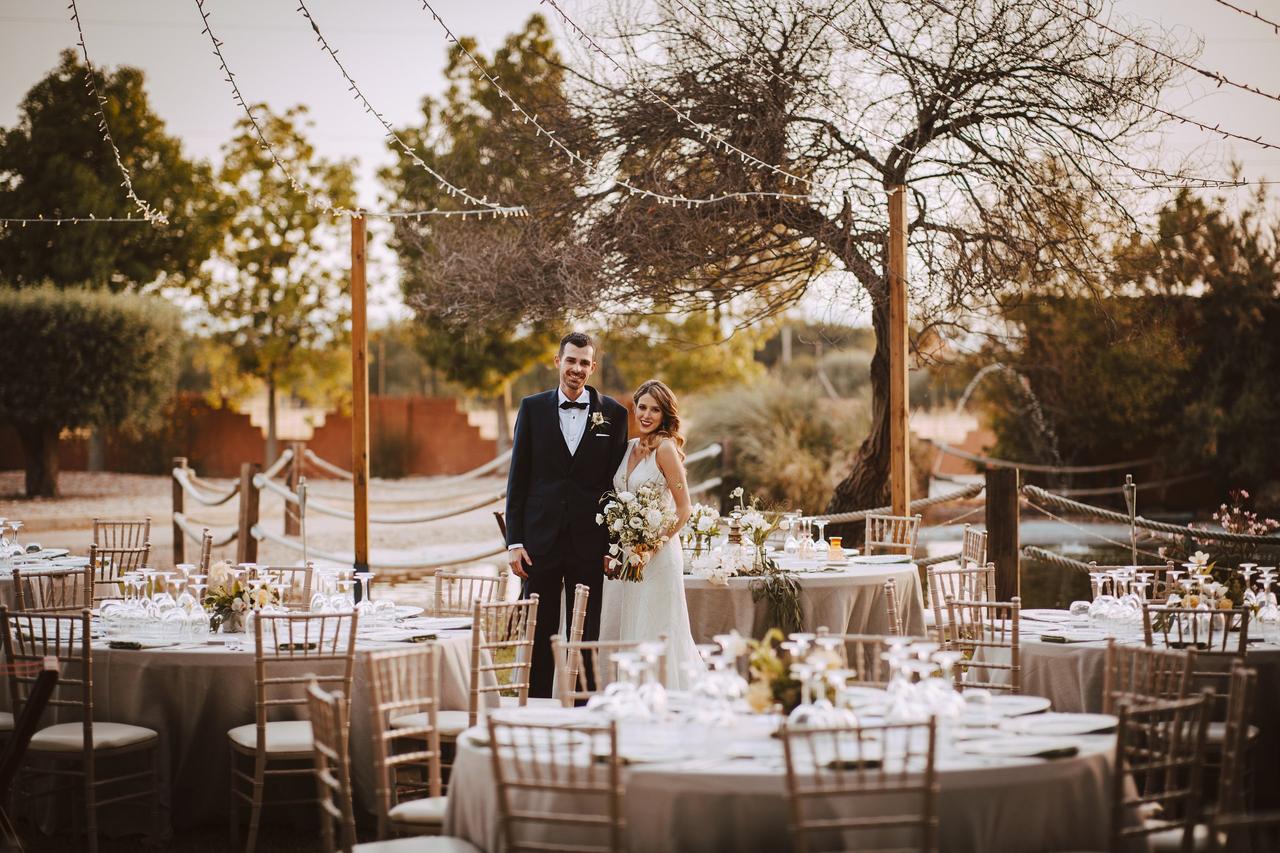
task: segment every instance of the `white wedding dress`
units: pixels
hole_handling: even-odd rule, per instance
[[[602,601],[600,639],[634,642],[656,640],[664,634],[667,638],[666,685],[668,689],[689,689],[689,668],[703,666],[691,633],[683,579],[683,556],[679,540],[675,537],[650,559],[639,582],[605,579]],[[632,439],[613,479],[614,491],[635,490],[648,481],[666,482],[653,453],[639,462],[628,477],[627,470],[638,439]],[[666,500],[675,501],[667,489]]]

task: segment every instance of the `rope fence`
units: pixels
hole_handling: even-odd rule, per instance
[[[394,524],[406,524],[427,523],[457,516],[491,505],[505,498],[506,492],[505,488],[495,495],[490,495],[470,504],[432,513],[399,515],[370,515],[368,519],[371,523]],[[256,488],[277,494],[290,504],[299,505],[299,499],[297,495],[284,486],[259,474],[254,476],[253,483]],[[307,508],[332,517],[353,521],[355,517],[353,512],[310,498],[307,503]]]
[[[909,511],[913,512],[944,503],[975,497],[985,489],[985,484],[980,483],[930,498],[919,499],[910,503]],[[844,523],[860,521],[864,521],[868,515],[888,514],[892,512],[892,505],[842,513],[813,516],[812,520],[833,523]]]
[[[951,456],[994,468],[1005,468],[1044,473],[1071,474],[1099,473],[1138,468],[1148,465],[1155,461],[1154,457],[1143,459],[1096,465],[1080,466],[1052,465],[1011,461],[969,452],[940,442],[929,441],[939,452]]]
[[[433,570],[449,566],[474,562],[505,553],[507,549],[505,543],[494,545],[487,545],[473,553],[446,559],[408,560],[375,560],[371,554],[370,563],[371,568],[396,569],[412,569]],[[269,532],[260,525],[254,525],[250,531],[253,537],[260,541],[268,541],[301,552],[302,548],[301,543],[290,538]],[[355,555],[349,553],[341,554],[325,551],[308,546],[307,550],[309,557],[315,557],[343,564],[353,564]]]
[[[1024,546],[1021,550],[1022,557],[1045,562],[1058,566],[1075,570],[1091,571],[1095,568],[1092,564],[1063,556],[1035,546]]]
[[[188,496],[205,506],[219,506],[226,503],[239,494],[239,483],[234,484],[227,492],[219,495],[211,496],[202,492],[201,487],[196,485],[193,474],[189,468],[175,467],[172,472],[172,476]]]
[[[196,542],[202,542],[203,532],[211,529],[204,526],[198,531],[184,514],[179,512],[173,514],[173,521],[181,530],[186,535]],[[215,534],[212,543],[215,547],[220,547],[233,543],[237,538],[238,530],[234,528],[221,536]]]

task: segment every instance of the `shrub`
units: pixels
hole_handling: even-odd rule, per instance
[[[26,466],[26,496],[57,496],[57,445],[61,431],[68,428],[124,426],[141,428],[151,425],[174,388],[181,334],[179,312],[165,301],[149,297],[46,286],[24,290],[0,289],[0,419],[14,425],[22,440]]]

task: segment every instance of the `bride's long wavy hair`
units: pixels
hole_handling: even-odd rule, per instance
[[[669,387],[659,380],[651,379],[641,384],[633,395],[633,403],[637,404],[642,396],[648,394],[657,402],[662,414],[662,421],[654,432],[640,438],[638,444],[650,453],[655,451],[663,439],[670,439],[674,444],[681,459],[686,455],[684,450],[685,440],[681,430],[678,401]]]

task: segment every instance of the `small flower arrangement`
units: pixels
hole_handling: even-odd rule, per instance
[[[713,539],[719,535],[720,531],[721,518],[718,510],[710,506],[699,503],[693,506],[686,528],[689,539],[692,543],[695,557],[701,556],[704,549],[709,549]]]
[[[591,414],[590,421],[590,425],[591,429],[596,430],[610,425],[610,420],[601,411],[596,411]]]
[[[654,481],[644,484],[634,491],[609,492],[602,499],[603,509],[596,517],[596,523],[607,528],[611,542],[609,552],[620,564],[614,575],[616,579],[635,582],[642,581],[644,568],[652,557],[669,540],[668,532],[676,520],[674,509],[667,500],[664,484]]]
[[[210,628],[214,632],[224,625],[242,624],[245,615],[251,611],[259,611],[268,607],[280,606],[279,590],[271,585],[264,585],[255,590],[248,587],[232,576],[230,563],[224,561],[211,567],[208,586],[203,603],[206,609],[211,611]]]

